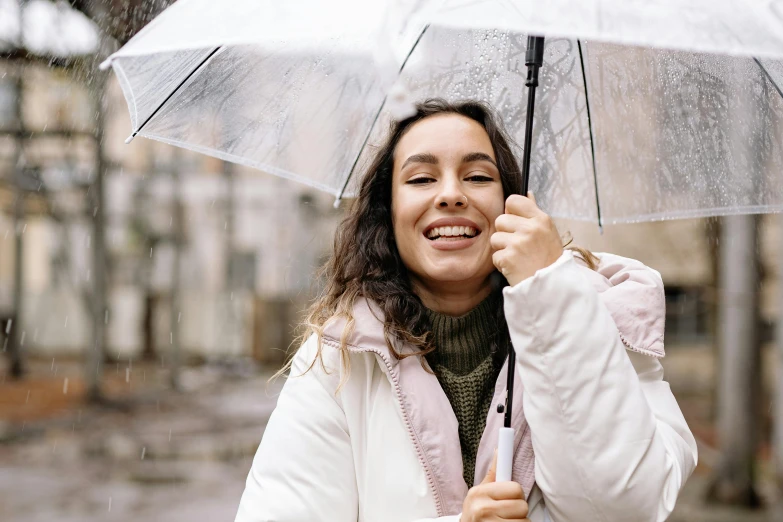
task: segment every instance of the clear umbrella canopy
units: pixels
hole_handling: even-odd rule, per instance
[[[134,133],[189,148],[303,182],[336,195],[352,195],[373,145],[381,140],[392,116],[386,94],[397,76],[413,101],[436,95],[454,100],[474,97],[496,107],[515,142],[523,143],[525,114],[524,57],[528,32],[548,36],[537,109],[530,185],[543,208],[555,216],[614,223],[669,218],[769,211],[783,209],[783,101],[779,88],[783,83],[783,18],[770,3],[736,6],[730,1],[597,1],[565,2],[493,1],[381,2],[294,0],[285,3],[259,0],[179,0],[110,59],[128,100]]]

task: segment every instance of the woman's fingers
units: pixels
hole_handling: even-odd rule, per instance
[[[500,520],[523,522],[527,520],[528,506],[525,500],[524,492],[520,484],[512,481],[504,482],[490,482],[486,480],[480,484],[470,489],[463,503],[463,511],[461,521],[466,522],[486,522]]]
[[[509,246],[514,239],[514,234],[510,232],[494,232],[490,238],[490,245],[495,251],[500,250],[505,248]]]
[[[495,232],[490,239],[490,244],[493,249],[492,259],[495,266],[503,275],[512,287],[533,275],[539,270],[552,264],[559,258],[563,251],[562,243],[553,220],[545,213],[538,208],[531,192],[529,198],[518,195],[509,196],[506,201],[506,212],[495,219]]]
[[[506,199],[505,208],[505,212],[508,214],[513,214],[521,217],[532,218],[541,214],[542,212],[538,207],[534,198],[526,197],[517,194],[513,194]]]
[[[492,484],[487,488],[486,492],[489,497],[495,500],[524,501],[525,497],[522,487],[519,483],[512,481],[506,481],[502,482],[496,482]]]
[[[512,214],[505,213],[498,216],[495,221],[495,230],[499,232],[514,232],[525,229],[530,222],[531,218],[527,218]]]
[[[528,514],[528,506],[526,502],[521,500],[502,500],[497,502],[493,505],[495,510],[494,514],[501,519],[506,520],[524,520]]]

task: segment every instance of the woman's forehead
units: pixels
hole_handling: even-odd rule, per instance
[[[479,123],[472,119],[458,114],[449,113],[430,116],[419,121],[412,125],[401,138],[395,149],[394,159],[396,166],[401,166],[409,156],[416,154],[428,154],[436,157],[441,156],[456,155],[461,156],[469,152],[484,152],[494,159],[494,153],[492,144],[486,131]]]

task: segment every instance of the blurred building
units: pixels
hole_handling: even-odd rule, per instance
[[[21,327],[25,354],[57,357],[82,354],[91,343],[90,308],[93,210],[89,192],[95,175],[96,156],[101,151],[108,168],[105,179],[109,280],[108,351],[111,356],[126,358],[146,356],[165,357],[172,340],[170,316],[176,310],[184,353],[201,358],[251,355],[278,364],[292,339],[292,325],[316,288],[312,274],[330,250],[332,231],[341,212],[332,208],[333,199],[293,182],[141,138],[124,145],[131,126],[120,89],[111,77],[104,98],[105,130],[100,151],[94,138],[96,103],[88,88],[93,62],[78,59],[95,48],[97,37],[90,22],[65,7],[45,2],[29,2],[23,25],[35,28],[24,44],[43,53],[64,53],[72,62],[58,67],[32,56],[0,61],[0,316],[8,317],[13,306],[15,166],[23,160],[26,179],[23,228],[24,294]],[[0,41],[18,41],[21,32],[2,15]],[[179,248],[179,306],[171,306],[175,256]],[[22,75],[22,127],[16,122],[17,75]],[[17,17],[16,2],[0,0],[0,13]],[[74,41],[86,48],[58,50],[61,41]],[[34,36],[50,26],[54,28],[47,37]],[[71,35],[75,25],[80,37]]]

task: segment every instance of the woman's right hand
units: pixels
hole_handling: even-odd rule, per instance
[[[505,482],[496,482],[497,450],[491,465],[483,481],[478,485],[470,489],[463,503],[463,508],[460,522],[476,522],[497,521],[530,522],[527,518],[528,512],[528,505],[525,499],[524,491],[519,483],[511,481]]]

